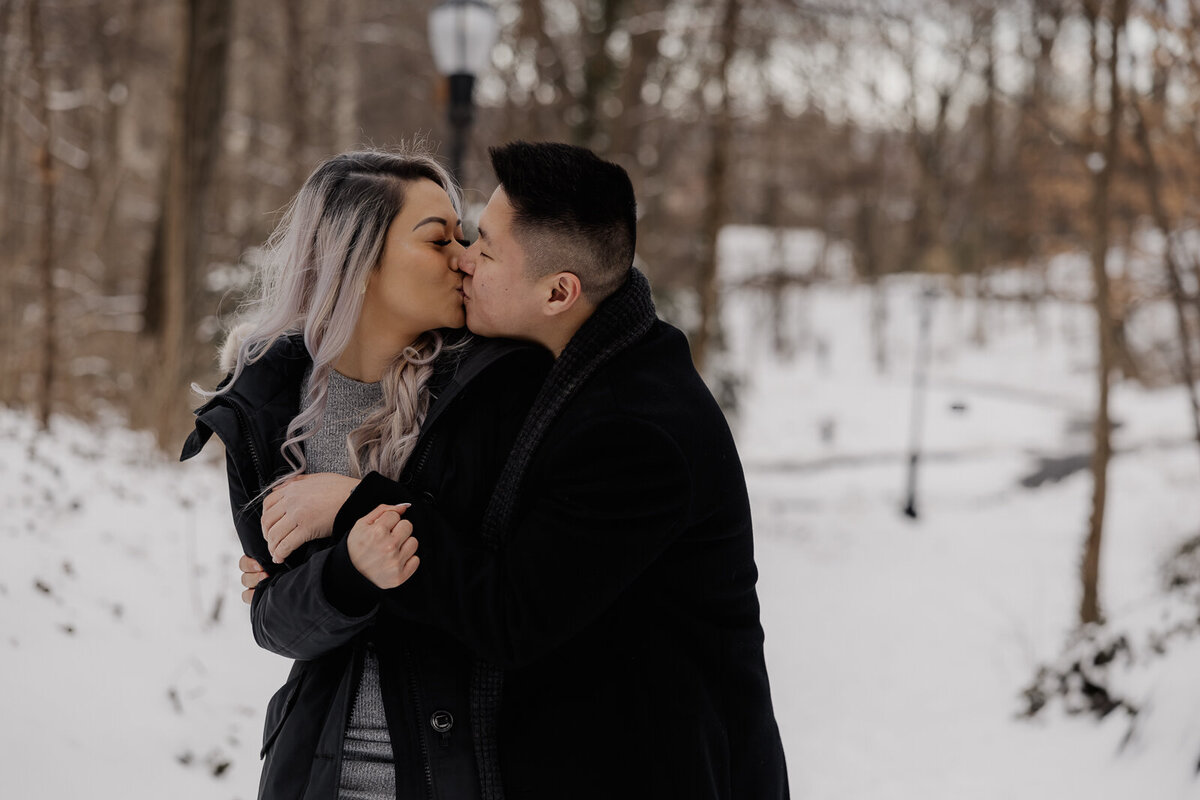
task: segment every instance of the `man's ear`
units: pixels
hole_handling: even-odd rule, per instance
[[[548,282],[549,296],[544,305],[544,313],[548,316],[556,316],[568,311],[583,299],[583,290],[578,276],[570,272],[563,271],[550,276]]]

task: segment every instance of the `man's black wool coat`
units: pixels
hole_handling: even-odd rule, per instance
[[[379,503],[409,501],[422,561],[415,577],[397,591],[383,594],[352,574],[336,582],[349,590],[332,600],[358,612],[379,600],[396,615],[441,627],[483,659],[503,669],[496,731],[475,731],[486,796],[515,798],[663,798],[763,800],[788,796],[786,771],[764,663],[749,503],[741,464],[724,416],[694,368],[681,332],[655,318],[645,279],[635,270],[626,285],[602,305],[572,341],[547,380],[521,435],[542,437],[512,489],[511,523],[492,546],[476,531],[455,526],[437,505],[376,474],[367,476],[339,514],[334,536]],[[630,323],[648,312],[643,335],[591,361],[592,373],[580,386],[571,373],[622,335]],[[494,772],[502,779],[503,792],[486,784]],[[553,409],[554,391],[567,398],[561,409]]]

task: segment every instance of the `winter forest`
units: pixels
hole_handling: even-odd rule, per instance
[[[0,646],[0,797],[253,798],[265,705],[290,665],[255,645],[246,622],[222,454],[176,463],[202,388],[221,380],[215,354],[249,288],[256,259],[288,201],[323,157],[359,146],[423,139],[450,164],[458,134],[468,222],[495,188],[486,147],[515,139],[564,141],[589,147],[628,170],[638,196],[637,266],[651,279],[660,316],[687,332],[696,365],[730,418],[750,487],[768,666],[794,797],[819,799],[1200,798],[1200,1],[1182,0],[493,0],[499,35],[475,81],[468,125],[430,49],[432,0],[0,0]]]

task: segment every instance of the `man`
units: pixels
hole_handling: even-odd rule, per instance
[[[517,142],[490,150],[499,185],[479,220],[479,237],[460,260],[469,329],[478,334],[534,341],[556,356],[490,501],[482,530],[457,530],[444,519],[436,501],[374,473],[366,476],[337,515],[335,554],[327,560],[324,585],[334,608],[358,616],[383,603],[394,614],[444,629],[479,657],[472,685],[471,717],[484,797],[522,798],[779,798],[788,796],[786,771],[764,663],[749,505],[741,466],[726,421],[693,366],[684,335],[656,318],[648,283],[632,266],[636,234],[635,197],[625,170],[583,149],[562,144]],[[380,517],[379,504],[412,503],[400,525],[420,541],[420,568],[404,587],[382,592],[356,571],[346,552],[346,531]]]

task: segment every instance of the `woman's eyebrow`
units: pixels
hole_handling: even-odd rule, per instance
[[[443,218],[439,217],[427,217],[416,224],[413,229],[414,231],[426,224],[431,223],[437,223],[444,227],[447,225],[447,221]]]

